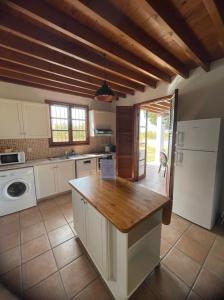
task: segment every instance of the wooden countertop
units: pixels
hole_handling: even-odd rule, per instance
[[[117,178],[116,180],[102,180],[99,175],[93,175],[95,176],[84,177],[76,179],[70,181],[70,185],[76,190],[93,206],[120,231],[126,233],[130,231],[133,227],[137,225],[143,220],[165,206],[170,202],[168,198],[145,188],[144,187],[121,178]]]

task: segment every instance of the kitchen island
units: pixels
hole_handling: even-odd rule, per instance
[[[145,188],[139,185],[117,177],[116,180],[102,180],[99,175],[92,176],[71,180],[74,217],[74,226],[82,243],[86,249],[108,287],[117,300],[124,300],[129,298],[138,287],[160,262],[160,251],[161,229],[163,218],[163,211],[169,203],[169,199]]]

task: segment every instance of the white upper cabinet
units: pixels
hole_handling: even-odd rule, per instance
[[[31,103],[23,103],[22,105],[23,117],[24,130],[24,134],[26,138],[46,138],[50,137],[50,132],[49,111],[49,107],[47,104]]]
[[[17,101],[11,101],[6,99],[0,99],[0,139],[9,139],[21,137],[23,136],[23,129],[22,118],[21,107],[21,103]]]
[[[90,128],[90,136],[96,136],[95,129],[110,129],[113,131],[112,134],[113,136],[115,133],[115,113],[106,111],[102,111],[90,110],[89,114]]]
[[[31,103],[20,101],[11,100],[5,99],[0,99],[0,139],[25,138],[50,138],[50,129],[49,110],[47,104],[37,103]]]

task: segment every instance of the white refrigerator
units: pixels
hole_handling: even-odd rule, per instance
[[[173,211],[173,212],[199,225],[208,229],[212,228],[216,220],[219,204],[221,197],[221,181],[223,165],[222,144],[223,144],[222,123],[222,119],[204,119],[202,120],[182,121],[177,124],[176,146],[174,176]]]

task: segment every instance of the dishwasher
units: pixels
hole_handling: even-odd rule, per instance
[[[95,158],[87,158],[85,159],[81,159],[76,161],[76,177],[78,178],[92,175],[97,173],[97,159]]]

